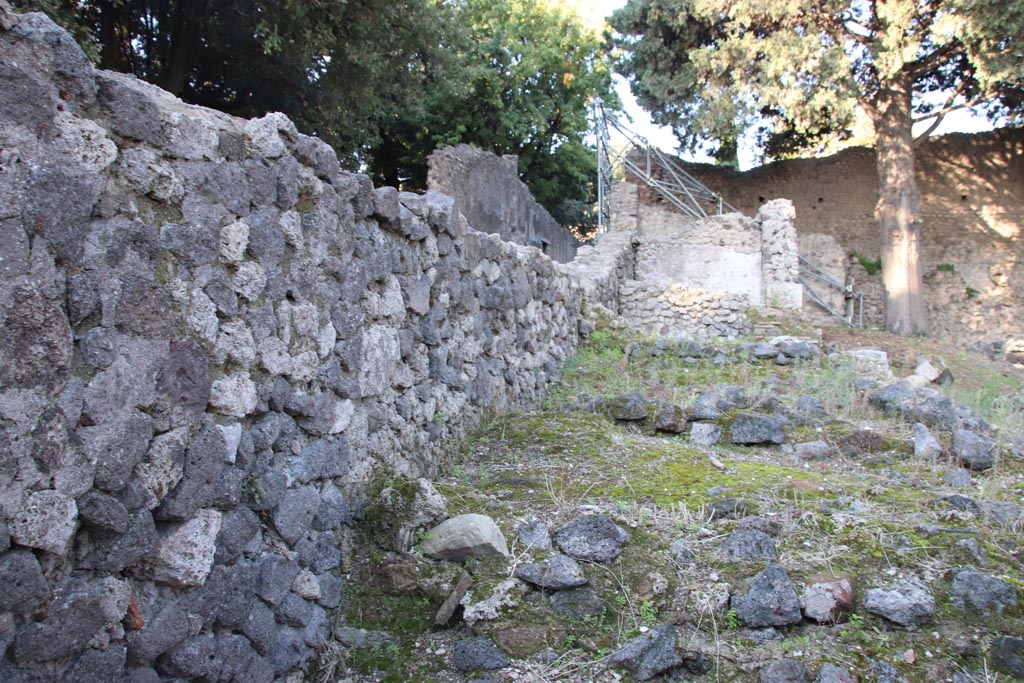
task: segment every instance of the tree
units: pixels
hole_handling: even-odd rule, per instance
[[[788,144],[807,144],[847,130],[859,106],[873,123],[879,193],[876,215],[880,226],[887,329],[906,336],[927,329],[919,271],[920,201],[914,173],[914,122],[931,120],[934,126],[948,111],[969,106],[985,106],[994,118],[1019,115],[1024,84],[1024,2],[1018,0],[793,0],[632,0],[611,18],[613,27],[620,32],[619,44],[629,53],[620,69],[636,79],[639,95],[688,128],[689,140],[703,136],[719,139],[732,127],[747,129],[765,116],[776,122],[773,132],[788,138]]]
[[[14,0],[19,9],[41,9],[72,30],[102,68],[128,72],[167,89],[187,101],[248,118],[276,110],[285,113],[303,130],[332,144],[349,167],[359,168],[381,141],[380,129],[387,121],[422,107],[427,74],[448,56],[447,35],[453,12],[444,0],[302,0],[246,0]]]
[[[425,182],[427,155],[440,145],[467,143],[498,154],[517,154],[520,174],[537,200],[562,224],[585,222],[592,213],[596,192],[596,155],[582,141],[590,129],[589,104],[592,97],[603,97],[610,105],[615,102],[604,40],[595,32],[588,30],[574,12],[550,0],[455,0],[457,32],[449,34],[451,47],[460,55],[456,63],[449,64],[443,78],[430,79],[422,116],[403,116],[390,137],[399,151],[389,157],[405,165],[397,172],[412,184]]]

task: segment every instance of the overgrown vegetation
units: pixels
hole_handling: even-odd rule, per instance
[[[371,652],[350,664],[359,681],[392,680],[396,668],[415,681],[462,680],[446,659],[454,642],[471,635],[486,635],[517,660],[511,669],[495,673],[495,681],[612,681],[606,658],[631,638],[665,621],[678,625],[687,681],[752,681],[763,665],[781,657],[797,658],[812,675],[827,661],[864,677],[875,660],[891,664],[911,683],[945,679],[958,670],[981,677],[988,668],[987,648],[996,635],[1024,632],[1021,607],[979,620],[957,608],[950,600],[950,569],[970,565],[1020,587],[1019,527],[943,503],[945,473],[952,465],[947,434],[941,437],[947,450],[931,461],[914,457],[912,426],[868,405],[853,370],[838,355],[783,365],[744,356],[733,342],[695,357],[613,327],[601,326],[566,365],[559,384],[541,409],[496,419],[472,440],[459,463],[436,484],[447,499],[450,513],[484,512],[494,518],[510,540],[511,558],[465,564],[474,579],[469,601],[483,600],[518,567],[545,556],[520,544],[514,530],[526,520],[536,518],[553,531],[585,511],[604,510],[629,532],[630,540],[619,559],[609,564],[583,563],[590,590],[558,606],[545,591],[529,590],[493,620],[436,629],[421,621],[437,607],[422,596],[396,598],[370,581],[356,591],[357,625],[395,633],[398,639],[386,658]],[[787,442],[825,442],[829,456],[800,458],[789,446],[743,447],[730,444],[727,436],[712,447],[696,446],[684,435],[656,434],[647,422],[618,423],[587,409],[589,399],[633,392],[690,406],[694,398],[725,384],[740,388],[751,400],[748,410],[765,411],[772,396],[790,407],[801,398],[814,399],[825,412],[812,422],[790,421]],[[713,513],[722,500],[742,500],[742,513],[772,531],[778,559],[798,587],[805,578],[825,572],[845,572],[856,580],[857,600],[853,613],[821,626],[809,621],[783,628],[768,638],[744,625],[730,601],[766,563],[725,561],[715,551],[741,521]],[[952,389],[986,419],[998,425],[1003,457],[992,471],[976,474],[961,494],[980,501],[1024,503],[1024,462],[1005,447],[1018,443],[1023,429],[1020,378],[980,357],[931,341],[899,339],[891,349],[897,374],[921,352],[944,360],[958,381]],[[924,577],[937,599],[936,615],[927,628],[907,630],[863,609],[863,591],[905,575]],[[877,333],[844,332],[840,342],[826,342],[826,347],[863,346]],[[692,561],[669,549],[678,541],[691,550]]]

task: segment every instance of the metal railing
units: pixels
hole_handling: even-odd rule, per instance
[[[831,315],[848,326],[863,328],[863,293],[854,289],[852,276],[847,278],[847,283],[840,283],[819,267],[800,255],[799,260],[799,280],[804,288],[804,292],[812,301]],[[840,313],[832,308],[811,284],[808,280],[813,280],[844,293],[844,312]]]
[[[595,131],[597,144],[598,178],[598,234],[606,231],[610,225],[610,192],[613,173],[619,167],[643,182],[683,213],[695,218],[703,218],[713,213],[737,212],[735,208],[726,202],[721,195],[709,189],[685,170],[677,159],[665,153],[631,130],[614,116],[605,111],[601,99],[595,99],[594,104]],[[623,138],[624,144],[618,149],[613,148],[610,143],[612,129]]]

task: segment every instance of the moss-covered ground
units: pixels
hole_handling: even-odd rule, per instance
[[[686,662],[664,680],[757,681],[760,668],[784,656],[802,661],[811,681],[824,662],[835,663],[863,681],[876,680],[871,661],[890,663],[907,682],[993,680],[987,650],[996,636],[1024,634],[1021,605],[1000,614],[967,613],[950,600],[951,570],[966,565],[1022,588],[1021,521],[1001,521],[948,506],[941,499],[955,491],[978,502],[1024,503],[1024,461],[1014,450],[1024,428],[1021,377],[1014,369],[935,341],[896,339],[878,332],[830,332],[821,342],[823,356],[786,365],[750,359],[728,344],[694,359],[616,328],[601,326],[567,363],[547,402],[534,411],[497,418],[469,441],[457,463],[435,485],[446,498],[450,514],[483,513],[493,517],[508,538],[512,557],[469,562],[463,567],[474,577],[470,600],[483,600],[520,565],[543,556],[518,542],[516,528],[534,518],[553,531],[583,512],[605,511],[630,533],[630,543],[612,564],[584,564],[593,596],[568,610],[554,606],[550,594],[530,588],[496,618],[468,626],[456,615],[444,628],[431,625],[439,600],[421,593],[391,594],[385,582],[365,579],[347,593],[347,623],[392,634],[394,644],[345,654],[333,680],[371,681],[631,681],[631,673],[607,669],[605,659],[623,642],[663,621],[676,624]],[[873,409],[856,386],[856,373],[840,360],[842,349],[863,346],[887,349],[896,375],[909,375],[921,354],[950,367],[956,382],[946,391],[996,426],[1001,455],[993,470],[973,474],[966,488],[951,489],[944,478],[953,465],[947,433],[935,432],[946,449],[928,460],[914,457],[912,425]],[[744,628],[729,606],[729,595],[746,593],[748,581],[766,562],[723,562],[714,551],[739,523],[711,512],[721,499],[737,499],[773,533],[778,559],[799,589],[804,578],[823,572],[845,572],[855,580],[854,612],[825,625],[806,621],[767,632]],[[726,410],[723,439],[709,447],[692,444],[686,434],[656,433],[646,422],[618,423],[587,408],[588,399],[634,393],[684,406],[722,384],[742,388],[754,412],[768,396],[787,407],[811,398],[825,411],[812,419],[787,421],[785,445],[747,447],[730,444]],[[909,630],[863,610],[863,592],[909,574],[924,580],[937,601],[932,622]],[[453,642],[471,635],[487,635],[513,658],[511,666],[488,674],[460,673],[449,666]],[[801,458],[791,445],[820,440],[831,446],[827,457]],[[695,558],[686,562],[669,551],[675,540],[686,540]]]

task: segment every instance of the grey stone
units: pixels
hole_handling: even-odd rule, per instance
[[[920,423],[915,423],[913,428],[914,438],[914,456],[933,463],[941,454],[942,450],[940,442],[935,438],[924,424]]]
[[[675,561],[683,565],[687,565],[692,564],[695,560],[695,555],[693,551],[692,545],[688,540],[680,538],[672,542],[669,549],[672,557]]]
[[[129,664],[148,664],[153,662],[162,654],[184,642],[189,636],[189,623],[187,615],[182,608],[172,602],[167,604],[139,630],[129,639],[127,654]]]
[[[816,678],[814,683],[857,683],[857,679],[848,671],[828,662],[827,662],[822,665]]]
[[[1009,636],[1001,636],[994,640],[988,654],[994,671],[1007,674],[1014,677],[1024,679],[1024,638]]]
[[[142,461],[148,449],[153,432],[153,420],[149,415],[133,409],[125,416],[112,423],[107,423],[79,430],[85,450],[92,461],[96,463],[95,478],[95,486],[107,492],[117,492],[125,487],[132,475],[135,466]]]
[[[20,665],[47,662],[82,652],[100,630],[121,620],[127,610],[128,594],[123,590],[127,585],[112,579],[108,579],[103,582],[87,583],[83,581],[70,580],[61,585],[44,621],[27,624],[15,637],[12,648],[14,660]],[[111,590],[121,590],[120,596],[114,596]],[[123,598],[112,603],[111,597]],[[123,609],[118,609],[119,602],[123,602]]]
[[[335,637],[339,642],[348,647],[357,648],[377,647],[394,643],[395,639],[385,631],[368,630],[350,627],[339,627],[335,632]]]
[[[806,618],[822,623],[837,623],[845,614],[853,611],[854,605],[854,583],[851,576],[844,574],[834,574],[824,573],[805,578],[803,593],[800,598],[801,607]]]
[[[145,84],[126,75],[100,71],[95,73],[98,89],[98,99],[109,119],[112,130],[121,136],[149,143],[159,148],[165,141],[161,126],[153,124],[161,119],[158,104]]]
[[[993,441],[965,429],[958,429],[953,432],[952,445],[953,454],[962,466],[973,471],[983,471],[991,468],[995,462],[994,450],[995,446]]]
[[[720,425],[710,422],[695,422],[691,424],[689,440],[693,445],[704,447],[710,447],[716,444],[721,439],[722,429]]]
[[[342,592],[344,584],[341,578],[329,573],[319,574],[318,578],[320,589],[320,596],[318,603],[328,609],[335,609],[340,605]]]
[[[496,670],[506,668],[512,661],[496,646],[493,641],[485,637],[478,637],[458,641],[453,648],[451,656],[452,667],[460,671]]]
[[[26,494],[17,514],[8,520],[8,524],[11,538],[18,544],[40,549],[58,555],[63,555],[76,528],[77,518],[77,505],[72,498],[61,493],[47,490]]]
[[[453,561],[459,561],[473,557],[481,557],[498,554],[507,556],[509,551],[503,534],[491,518],[480,514],[465,514],[446,520],[429,531],[427,537],[419,546],[425,556],[435,559],[445,559]]]
[[[806,442],[792,445],[792,452],[799,458],[805,460],[820,460],[827,459],[835,453],[834,449],[827,441],[817,440],[818,441]]]
[[[216,549],[216,540],[220,531],[222,515],[218,510],[206,509],[198,512],[196,517],[180,525],[163,538],[153,560],[153,578],[158,582],[183,587],[203,585],[213,565]]]
[[[10,535],[5,521],[0,520],[0,552],[4,552],[10,548]]]
[[[152,516],[148,511],[143,509],[132,515],[123,533],[109,532],[96,532],[92,534],[89,553],[79,561],[79,566],[83,568],[112,572],[119,572],[136,564],[150,553],[160,541]]]
[[[698,397],[688,409],[689,419],[693,421],[712,421],[719,420],[723,415],[722,411],[718,406],[718,399],[714,393],[705,393]]]
[[[0,556],[0,583],[4,588],[0,593],[0,612],[9,611],[19,614],[28,613],[48,600],[50,595],[49,585],[35,556],[30,551],[16,550]]]
[[[303,448],[298,457],[292,459],[290,468],[291,474],[295,481],[299,483],[307,483],[320,479],[324,479],[342,476],[347,473],[353,462],[353,454],[348,441],[345,436],[337,437],[332,441],[321,439],[311,441]]]
[[[587,583],[587,579],[578,563],[570,557],[560,554],[554,554],[549,559],[539,562],[522,565],[516,569],[514,576],[541,588],[556,591],[581,586]]]
[[[276,644],[278,628],[273,610],[260,601],[255,601],[252,606],[242,625],[242,633],[252,642],[255,649],[262,655],[267,655]]]
[[[782,626],[799,623],[802,619],[798,595],[784,568],[775,562],[752,578],[749,583],[750,589],[745,596],[732,596],[731,605],[741,622],[746,626],[753,628],[769,626]]]
[[[896,582],[887,588],[871,588],[865,593],[864,609],[902,626],[918,626],[931,621],[935,607],[935,600],[924,584],[914,577],[907,577]]]
[[[288,560],[282,557],[268,556],[260,563],[259,583],[257,589],[257,594],[271,605],[277,605],[287,594],[300,570],[299,566],[296,562]]]
[[[122,283],[120,298],[117,303],[113,316],[115,327],[121,332],[154,339],[170,338],[174,333],[174,317],[171,313],[172,304],[169,296],[160,285],[143,277],[129,277]]]
[[[688,423],[685,410],[681,407],[675,404],[664,401],[659,401],[655,403],[654,426],[657,431],[672,433],[681,433],[685,431]]]
[[[122,683],[126,658],[124,645],[113,645],[105,650],[90,649],[85,651],[68,669],[61,678],[62,683],[78,683],[82,681],[88,681],[92,683]]]
[[[231,634],[225,634],[217,637],[217,656],[221,664],[219,676],[220,681],[247,681],[253,683],[272,683],[274,676],[273,668],[258,656],[248,640],[243,636]]]
[[[653,629],[629,641],[621,648],[608,657],[607,662],[609,666],[627,669],[634,672],[637,680],[646,681],[683,663],[682,659],[676,651],[677,634],[674,624],[662,623]]]
[[[1008,501],[984,501],[981,506],[983,513],[987,519],[989,519],[1006,528],[1015,529],[1019,530],[1024,528],[1024,506]]]
[[[293,592],[289,592],[276,608],[276,614],[279,621],[287,625],[299,628],[303,628],[309,623],[313,610],[313,604],[300,596]]]
[[[730,562],[742,562],[762,560],[773,560],[777,558],[774,541],[768,534],[757,530],[747,529],[733,531],[714,552],[714,556],[721,561]]]
[[[635,421],[646,420],[651,415],[654,404],[644,397],[638,394],[628,394],[621,396],[604,399],[602,409],[611,418],[622,421]]]
[[[178,484],[164,499],[155,512],[155,518],[165,520],[184,520],[192,518],[200,508],[212,506],[226,495],[224,475],[228,451],[224,433],[214,425],[207,423],[198,431],[189,444],[182,465],[182,475]],[[152,473],[155,479],[172,479],[176,472],[177,440],[167,444],[166,462]]]
[[[331,570],[339,566],[342,560],[342,555],[334,536],[332,532],[326,531],[319,533],[315,533],[299,542],[295,547],[296,554],[300,565],[311,568],[315,572],[319,573]]]
[[[580,516],[556,531],[556,538],[559,548],[567,555],[578,560],[601,562],[610,562],[620,555],[624,546],[629,542],[629,534],[616,524],[608,515],[602,514]]]
[[[328,614],[326,610],[318,605],[313,605],[312,612],[308,625],[303,629],[303,635],[306,645],[315,650],[320,648],[324,642],[328,640],[331,629],[331,623],[328,618]]]
[[[730,441],[735,444],[745,445],[768,444],[782,444],[786,438],[782,422],[775,418],[767,416],[744,413],[740,413],[735,416],[729,431]]]
[[[709,504],[709,516],[711,520],[722,519],[734,519],[742,517],[747,514],[749,505],[745,500],[736,498],[723,498],[714,500]]]
[[[803,665],[799,660],[786,658],[773,662],[759,671],[759,683],[803,683],[806,679],[806,673]]]
[[[989,615],[1002,613],[1016,608],[1018,604],[1017,588],[1011,584],[996,578],[971,569],[955,570],[950,592],[950,600],[953,605],[962,611],[969,613],[979,613]]]
[[[260,520],[253,511],[245,507],[239,507],[232,511],[224,514],[222,518],[220,533],[217,540],[216,562],[231,563],[237,560],[242,554],[246,546],[260,530]]]
[[[416,480],[402,480],[394,486],[383,489],[365,514],[376,532],[378,543],[390,549],[406,552],[411,544],[413,534],[416,529],[436,524],[447,516],[447,509],[444,499],[429,481],[423,478]]]
[[[156,670],[148,666],[146,667],[131,667],[125,669],[123,678],[121,680],[122,683],[160,683],[160,677]]]
[[[607,609],[598,595],[588,585],[564,590],[560,590],[551,594],[550,599],[552,608],[560,614],[574,620],[584,621],[598,617]]]
[[[114,497],[95,491],[91,491],[78,499],[77,503],[79,516],[82,521],[97,528],[119,533],[126,531],[129,521],[129,514],[126,508]]]
[[[318,490],[313,486],[305,486],[291,489],[286,492],[281,502],[273,512],[272,517],[275,528],[284,540],[290,545],[294,545],[310,528],[320,503]]]
[[[906,678],[900,675],[896,667],[889,663],[875,660],[868,658],[869,666],[869,670],[873,683],[908,683]]]
[[[89,330],[79,341],[79,348],[85,361],[90,365],[98,370],[104,370],[112,364],[116,356],[116,333],[108,328],[97,326]]]
[[[283,627],[279,629],[275,643],[267,657],[273,668],[275,674],[282,675],[301,665],[311,655],[312,651],[305,643],[304,631],[289,627]]]
[[[188,680],[215,681],[219,679],[221,664],[216,637],[211,634],[201,634],[175,647],[160,657],[157,663],[158,670],[165,675],[180,677]]]
[[[943,476],[943,483],[947,486],[952,488],[965,489],[970,487],[972,480],[970,471],[962,468],[955,468],[947,470]]]
[[[525,549],[535,551],[547,551],[552,549],[552,543],[549,531],[545,525],[538,520],[533,519],[519,526],[518,532],[519,540],[525,547]]]
[[[947,508],[964,512],[968,512],[976,516],[981,515],[982,510],[978,503],[969,497],[961,494],[953,494],[951,495],[942,497],[935,501],[941,503]]]

